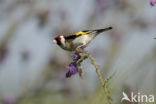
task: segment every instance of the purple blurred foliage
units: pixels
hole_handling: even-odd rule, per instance
[[[6,95],[3,97],[2,104],[15,104],[16,100],[14,96],[7,94],[9,95]]]
[[[96,0],[97,7],[96,5],[97,12],[98,11],[104,11],[107,7],[108,9],[108,6],[109,0]]]
[[[122,36],[120,35],[123,34],[118,31],[112,31],[110,35],[110,36],[112,40],[112,41],[117,42],[121,41]]]
[[[48,21],[48,17],[50,12],[49,10],[41,10],[43,11],[39,11],[37,14],[37,17],[39,21],[39,26],[41,27],[45,26]]]
[[[155,6],[156,2],[156,0],[150,0],[150,4],[151,6]]]
[[[60,12],[60,16],[62,20],[68,19],[67,18],[68,14],[69,15],[67,11],[63,10],[61,11]]]
[[[63,63],[58,60],[57,59],[56,57],[52,57],[49,59],[49,63],[48,63],[50,66],[57,67],[57,71],[59,68],[60,70],[65,67],[65,65],[68,63],[66,62]]]
[[[23,50],[21,53],[21,57],[23,62],[25,62],[29,61],[30,57],[30,52],[27,50]]]
[[[0,46],[0,63],[3,63],[5,60],[7,56],[8,52],[8,51],[7,47],[2,46],[1,48]]]

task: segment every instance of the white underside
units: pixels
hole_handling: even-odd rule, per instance
[[[72,41],[73,45],[73,47],[71,47],[71,45],[67,42],[64,43],[63,41],[63,46],[61,46],[63,49],[71,51],[74,51],[78,46],[83,45],[82,49],[83,48],[84,48],[92,41],[95,36],[95,34],[88,34],[90,35],[86,34],[88,35],[83,35],[78,37]]]
[[[74,43],[76,47],[80,45],[84,45],[84,48],[90,43],[93,37],[94,36],[85,35],[83,35],[79,37],[74,40],[73,43]]]

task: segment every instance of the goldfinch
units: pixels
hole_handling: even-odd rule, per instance
[[[69,51],[77,51],[81,49],[81,50],[85,48],[97,35],[105,31],[111,30],[112,28],[113,27],[108,27],[108,28],[93,30],[87,30],[81,31],[73,34],[65,35],[67,36],[61,35],[59,35],[54,38],[53,43],[58,45],[63,49]]]

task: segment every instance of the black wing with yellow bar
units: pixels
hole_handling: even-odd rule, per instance
[[[74,39],[78,37],[83,35],[92,33],[94,31],[90,30],[83,30],[85,31],[81,31],[71,35],[65,36],[65,39]]]

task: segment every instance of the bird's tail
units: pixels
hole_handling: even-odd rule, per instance
[[[107,31],[112,29],[112,27],[106,27],[108,28],[94,30],[95,31],[99,34],[99,33]]]

